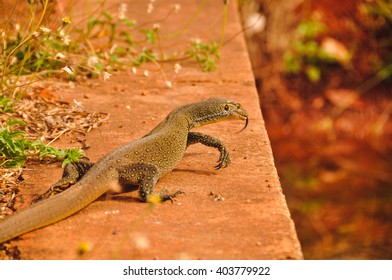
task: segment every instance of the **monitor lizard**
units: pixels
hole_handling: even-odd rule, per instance
[[[223,98],[211,98],[204,101],[184,105],[174,109],[169,115],[150,132],[138,140],[129,143],[109,153],[94,164],[86,161],[82,161],[69,164],[65,167],[62,179],[56,183],[44,194],[38,197],[37,201],[28,207],[19,211],[0,222],[0,244],[23,234],[59,221],[78,212],[108,191],[126,185],[132,185],[137,186],[139,199],[146,203],[153,194],[157,181],[165,174],[173,169],[182,158],[187,147],[192,144],[199,143],[219,149],[220,155],[216,169],[227,167],[231,161],[227,148],[219,139],[203,133],[189,131],[193,128],[228,119],[238,119],[246,121],[244,129],[248,126],[248,114],[240,104]],[[158,195],[161,201],[171,200],[184,191],[180,190],[172,194],[163,192]]]

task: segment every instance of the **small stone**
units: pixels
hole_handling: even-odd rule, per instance
[[[219,195],[215,195],[214,197],[214,201],[224,201],[225,199],[223,196]]]

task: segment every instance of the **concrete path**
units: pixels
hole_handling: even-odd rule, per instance
[[[222,139],[228,148],[233,162],[227,169],[215,171],[213,167],[219,155],[216,150],[199,145],[191,146],[177,168],[159,181],[158,191],[164,187],[171,192],[183,188],[187,194],[177,198],[174,203],[167,202],[153,208],[138,201],[136,192],[104,196],[80,212],[67,219],[50,226],[24,235],[11,243],[18,246],[24,259],[74,259],[81,258],[77,250],[83,246],[91,248],[81,257],[87,259],[302,259],[302,253],[280,184],[274,164],[272,152],[260,110],[258,97],[243,35],[239,34],[222,48],[219,68],[216,72],[203,73],[194,62],[181,63],[182,68],[175,78],[169,69],[167,78],[173,82],[173,88],[166,88],[159,73],[150,72],[147,78],[140,72],[135,75],[130,71],[114,74],[108,81],[90,80],[62,93],[65,99],[81,101],[88,110],[110,113],[110,118],[104,125],[86,135],[86,143],[91,147],[86,151],[89,158],[94,162],[108,152],[147,133],[175,107],[216,96],[225,97],[241,103],[250,115],[249,129],[239,133],[244,124],[238,121],[217,123],[199,130]],[[222,1],[209,1],[187,32],[177,40],[176,48],[185,49],[189,38],[196,37],[220,40]],[[60,177],[61,169],[55,164],[35,166],[25,174],[26,187],[21,194],[25,206],[36,195],[41,193]],[[178,1],[182,9],[162,24],[162,34],[169,33],[185,23],[201,1]],[[234,1],[230,1],[226,39],[240,32],[241,27]],[[166,13],[172,1],[157,0],[151,18],[159,18]],[[129,1],[128,12],[139,11],[139,17],[146,16],[146,1]],[[76,145],[62,141],[61,146]],[[210,25],[218,16],[218,25]],[[225,200],[216,201],[216,197],[221,197]],[[121,1],[111,1],[114,6]],[[167,70],[173,65],[166,65]]]

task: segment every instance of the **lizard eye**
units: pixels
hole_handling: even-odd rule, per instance
[[[229,105],[226,104],[224,108],[226,112],[227,111],[229,110]]]

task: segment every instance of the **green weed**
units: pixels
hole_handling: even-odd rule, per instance
[[[324,24],[320,22],[312,20],[302,20],[296,30],[296,38],[293,42],[289,50],[285,52],[283,57],[285,69],[288,73],[296,74],[305,73],[306,77],[312,82],[318,82],[321,78],[323,69],[329,64],[337,62],[336,58],[327,53],[322,49],[319,41],[318,40],[319,35],[327,29]]]
[[[227,12],[227,1],[224,1],[224,16],[222,32],[219,46],[216,42],[202,43],[197,40],[193,41],[189,50],[178,52],[174,50],[170,53],[166,53],[161,44],[160,27],[169,16],[179,11],[180,5],[173,5],[166,16],[155,23],[149,28],[147,23],[141,24],[126,15],[127,7],[124,3],[120,6],[117,14],[105,10],[105,1],[101,1],[99,7],[86,21],[85,25],[81,27],[73,27],[71,15],[62,18],[57,24],[50,27],[45,26],[48,10],[49,0],[42,1],[28,1],[30,16],[27,24],[22,28],[17,24],[0,30],[0,113],[13,111],[12,105],[17,91],[23,95],[24,90],[41,77],[60,76],[72,80],[77,79],[80,75],[92,78],[99,77],[106,79],[110,78],[110,72],[125,69],[130,66],[139,67],[149,63],[158,68],[167,87],[172,87],[172,82],[167,80],[161,64],[190,59],[194,59],[200,66],[203,71],[212,71],[217,69],[217,63],[220,58],[220,47],[223,43]],[[59,150],[48,146],[39,141],[30,141],[26,133],[16,128],[25,124],[18,121],[8,120],[7,124],[1,127],[0,142],[0,164],[9,167],[21,166],[30,157],[64,159],[64,164],[79,158],[84,154],[80,149]],[[188,27],[208,1],[204,0],[191,18],[180,31],[164,38],[166,40],[181,35]],[[177,62],[174,68],[177,73],[181,67]],[[42,5],[42,12],[38,13],[38,5]]]
[[[1,92],[11,95],[14,89],[18,87],[20,77],[25,75],[40,76],[63,75],[70,79],[74,79],[81,75],[92,77],[105,76],[107,72],[124,69],[130,65],[139,66],[151,62],[161,70],[161,63],[170,62],[172,58],[182,60],[191,58],[196,60],[204,71],[214,71],[217,67],[216,63],[220,57],[218,44],[214,42],[208,44],[192,43],[190,50],[184,52],[182,57],[177,55],[175,50],[169,54],[165,53],[161,46],[160,27],[164,20],[179,9],[179,5],[174,5],[164,19],[157,22],[150,28],[145,28],[145,24],[138,24],[136,20],[126,16],[126,5],[121,5],[117,15],[104,9],[104,1],[100,2],[100,7],[87,20],[85,26],[73,28],[70,17],[63,17],[58,26],[50,29],[43,25],[45,15],[49,0],[42,1],[44,8],[38,22],[33,21],[36,17],[34,3],[30,2],[31,19],[27,29],[16,28],[6,34],[4,30],[0,30],[2,44],[0,44],[0,57],[1,73],[0,88]],[[100,47],[96,48],[94,44],[95,40],[100,41]],[[223,31],[225,26],[226,14],[225,14]],[[140,40],[140,33],[145,39]],[[225,34],[221,34],[222,41]],[[101,41],[106,41],[103,46]]]
[[[198,62],[201,67],[203,71],[207,72],[211,71],[216,70],[217,66],[216,67],[216,62],[220,60],[220,54],[218,45],[214,42],[212,42],[209,44],[204,44],[197,40],[196,40],[191,43],[192,48],[184,53],[186,54],[184,55],[188,55],[192,57]]]
[[[84,156],[84,152],[80,148],[63,149],[59,149],[52,147],[46,145],[39,140],[35,141],[28,139],[27,135],[24,131],[18,130],[18,126],[23,126],[26,124],[22,121],[13,119],[8,119],[5,125],[0,130],[0,166],[4,166],[10,168],[20,167],[29,159],[38,158],[41,160],[45,159],[58,160],[64,159],[63,166],[70,162],[76,161],[80,158]]]
[[[12,105],[13,101],[11,99],[3,97],[0,94],[0,113],[10,112],[14,110],[13,109]]]

